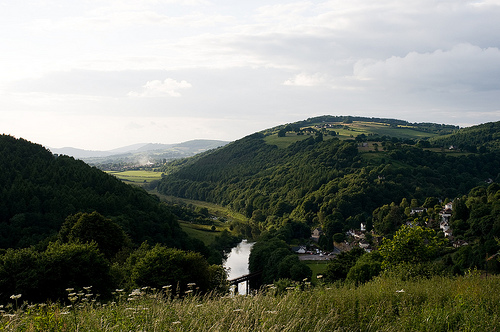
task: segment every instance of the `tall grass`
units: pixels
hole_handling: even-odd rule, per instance
[[[359,287],[348,285],[322,285],[306,290],[290,289],[284,294],[275,294],[272,287],[253,296],[198,296],[190,294],[183,299],[166,297],[162,292],[140,291],[130,294],[118,293],[114,302],[103,304],[90,300],[75,300],[71,305],[49,304],[5,308],[0,323],[0,330],[13,331],[491,331],[500,330],[500,277],[483,278],[472,276],[452,278],[437,277],[416,281],[404,282],[395,278],[380,278]]]

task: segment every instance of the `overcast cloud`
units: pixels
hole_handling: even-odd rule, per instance
[[[500,120],[500,0],[459,1],[455,0],[303,1],[256,0],[243,3],[226,0],[89,0],[85,1],[30,0],[0,2],[0,131],[52,147],[72,146],[79,148],[104,150],[141,142],[173,143],[194,139],[212,139],[233,140],[262,129],[319,115],[352,115],[397,118],[413,122],[437,122],[464,126]]]

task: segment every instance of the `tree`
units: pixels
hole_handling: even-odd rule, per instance
[[[332,282],[338,280],[344,280],[347,276],[349,271],[355,264],[359,257],[360,257],[366,252],[362,249],[357,247],[349,251],[338,254],[335,259],[332,260],[327,264],[327,268],[324,275],[326,281]]]
[[[354,266],[351,267],[346,277],[346,280],[355,282],[357,284],[366,282],[370,280],[374,277],[380,274],[381,270],[382,260],[382,255],[378,251],[374,251],[369,253],[366,253],[357,260]]]
[[[65,222],[60,230],[59,237],[63,242],[73,242],[88,243],[95,242],[100,250],[107,258],[111,258],[120,250],[129,243],[129,240],[119,225],[104,217],[100,214],[96,212],[89,213],[80,213],[67,217]]]
[[[386,268],[406,262],[414,264],[429,261],[434,258],[439,254],[439,250],[444,247],[444,239],[439,238],[434,230],[418,226],[412,227],[404,225],[397,231],[392,239],[384,238],[383,242],[379,249],[383,259],[382,267]]]
[[[164,286],[171,285],[173,289],[179,288],[181,292],[187,289],[188,284],[195,283],[198,288],[202,291],[207,291],[211,285],[210,278],[211,272],[208,264],[201,254],[192,252],[187,252],[177,249],[157,245],[148,250],[143,248],[137,257],[130,257],[129,263],[131,266],[131,282],[136,287],[150,286],[160,289]]]

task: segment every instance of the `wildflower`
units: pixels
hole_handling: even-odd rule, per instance
[[[66,290],[69,294],[69,292],[73,292],[74,290],[74,288],[67,288]]]
[[[196,305],[196,307],[202,307],[203,305],[204,304],[200,304]]]
[[[319,275],[321,274],[317,275],[317,279],[319,279],[323,278],[323,275]]]
[[[129,295],[130,296],[140,296],[144,294],[139,290],[141,289],[136,289],[132,291]]]
[[[169,289],[173,286],[171,285],[167,285],[162,287],[164,289]]]
[[[20,298],[21,298],[22,294],[19,294],[15,295],[11,295],[10,298],[14,300],[16,300]]]
[[[65,311],[60,313],[62,315],[66,315],[70,313],[69,311]]]
[[[277,314],[277,311],[266,311],[266,313],[271,314]]]
[[[405,292],[404,289],[400,289],[402,290],[396,290],[396,293],[404,293]]]
[[[146,286],[144,287],[142,287],[141,290],[146,290],[150,287]]]
[[[307,278],[305,278],[304,277],[303,282],[305,282],[309,279]]]
[[[90,297],[94,295],[91,293],[85,295],[86,297]]]
[[[181,324],[181,322],[180,321],[176,321],[171,323],[174,325]]]
[[[86,286],[88,287],[83,287],[84,289],[88,291],[91,290],[92,286]]]
[[[72,297],[78,295],[75,293],[71,293],[67,295],[70,297]]]
[[[118,292],[122,292],[125,290],[123,289],[117,289],[114,291]]]
[[[189,290],[184,293],[188,294],[194,292],[192,291],[194,290]]]

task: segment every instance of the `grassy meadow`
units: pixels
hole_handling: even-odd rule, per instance
[[[216,237],[226,228],[229,232],[229,228],[225,225],[220,225],[220,222],[215,222],[216,230],[214,231],[211,230],[211,225],[204,225],[194,224],[187,222],[182,222],[182,220],[179,224],[184,231],[191,237],[201,240],[207,246],[214,242]]]
[[[70,306],[56,303],[30,305],[22,302],[22,298],[3,307],[0,322],[0,330],[7,331],[456,331],[495,331],[500,329],[500,278],[496,276],[486,278],[475,275],[465,277],[447,278],[440,277],[406,282],[391,277],[381,278],[357,287],[350,285],[321,285],[313,288],[306,282],[279,292],[271,286],[253,296],[198,296],[190,291],[183,299],[170,297],[161,290],[151,290],[146,288],[128,293],[118,290],[113,302],[103,303],[88,291],[72,294]]]
[[[435,136],[436,134],[420,131],[414,128],[407,126],[403,126],[393,127],[387,124],[381,123],[357,121],[347,124],[337,122],[338,128],[328,128],[327,131],[334,131],[338,134],[335,137],[343,140],[352,139],[362,134],[368,135],[371,134],[382,136],[384,135],[417,140]],[[287,133],[285,137],[280,137],[276,134],[269,135],[265,139],[267,144],[275,145],[279,148],[285,148],[296,142],[311,137],[308,135],[297,135],[294,133]],[[327,136],[323,139],[330,139],[334,136]],[[379,146],[381,152],[383,147]],[[301,129],[306,129],[309,127],[305,127]],[[371,149],[375,150],[372,146]]]
[[[105,172],[114,176],[123,181],[129,183],[136,184],[140,184],[149,183],[152,181],[161,179],[161,172],[157,172],[142,170],[132,170],[128,171],[111,171]]]

